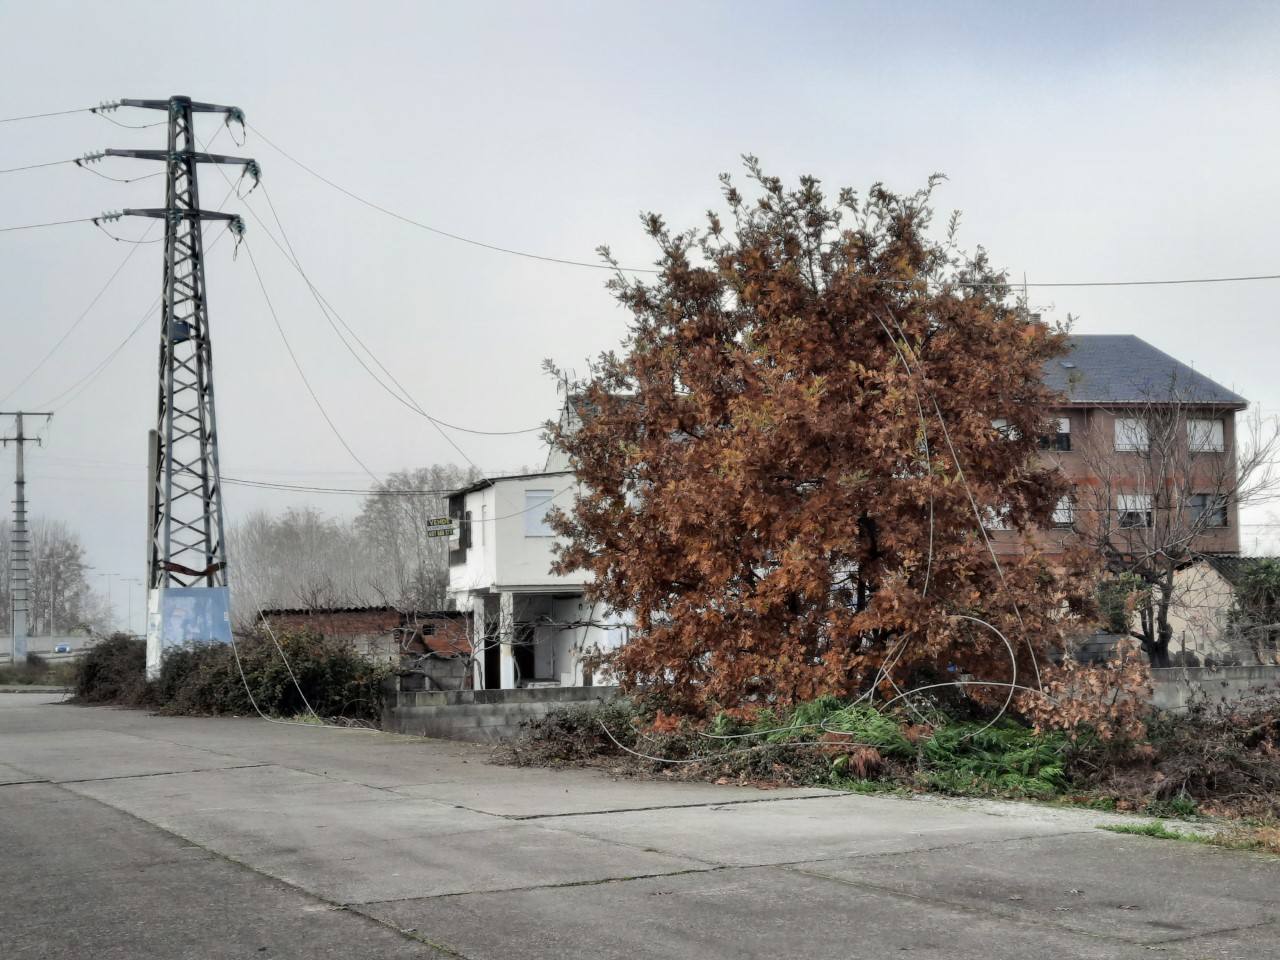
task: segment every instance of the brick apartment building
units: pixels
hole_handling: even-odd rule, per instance
[[[1158,535],[1168,536],[1171,524],[1194,532],[1193,553],[1215,555],[1238,555],[1240,548],[1238,509],[1232,493],[1236,415],[1248,405],[1242,397],[1139,338],[1131,335],[1073,335],[1067,353],[1045,364],[1045,382],[1062,396],[1053,435],[1042,438],[1043,455],[1062,470],[1073,486],[1073,493],[1059,501],[1052,528],[1037,534],[1052,550],[1085,536],[1096,537],[1103,526],[1113,541],[1139,550]],[[1004,552],[1016,550],[1016,535],[1003,532],[996,521],[993,539]]]

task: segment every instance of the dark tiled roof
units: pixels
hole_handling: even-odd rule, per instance
[[[1064,395],[1069,402],[1106,404],[1174,401],[1244,407],[1247,401],[1238,395],[1136,336],[1128,335],[1077,335],[1071,337],[1068,353],[1045,364],[1045,380],[1047,385]]]
[[[1253,566],[1261,562],[1273,562],[1278,558],[1254,556],[1245,557],[1232,555],[1208,555],[1205,559],[1225,580],[1233,586],[1239,586],[1243,576],[1248,573]]]

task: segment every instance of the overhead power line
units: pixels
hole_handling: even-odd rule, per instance
[[[0,118],[0,123],[7,123],[27,120],[61,116],[87,112],[93,112],[97,110],[97,106],[67,110],[49,112],[3,118]]]
[[[654,268],[617,267],[613,265],[542,255],[481,241],[435,227],[385,207],[360,195],[323,175],[282,148],[250,123],[249,128],[281,155],[317,179],[361,204],[393,218],[444,237],[493,251],[548,262],[594,269],[619,270],[630,273],[658,274],[662,270]],[[1280,280],[1280,274],[1249,274],[1211,277],[1134,280],[1010,282],[957,282],[957,286],[974,288],[991,287],[1068,288],[1191,285]],[[898,285],[908,285],[915,281],[886,279],[882,282]]]
[[[143,235],[143,241],[134,242],[128,252],[79,316],[72,323],[55,344],[37,364],[4,398],[0,398],[0,403],[4,402],[33,377],[63,345],[83,321],[112,284],[137,251],[138,247],[146,238],[159,222],[153,221],[147,228]],[[138,324],[102,364],[55,398],[59,399],[77,388],[82,381],[94,378],[138,331],[158,304],[154,302]],[[232,192],[228,191],[219,204],[218,209],[225,205]],[[221,238],[221,234],[210,244],[210,250]],[[221,128],[208,142],[213,142],[221,132]],[[53,402],[46,406],[53,407]]]
[[[0,227],[0,232],[10,232],[79,223],[93,222],[93,217],[81,218],[33,224],[20,225],[5,227]]]
[[[266,186],[263,184],[263,193],[285,245],[280,244],[246,201],[245,208],[260,226],[279,251],[303,279],[321,311],[343,345],[358,363],[385,392],[412,412],[440,427],[464,433],[487,436],[507,436],[542,432],[544,426],[507,430],[486,430],[466,427],[445,421],[428,413],[414,398],[407,389],[378,358],[315,286],[303,268],[283,225]],[[334,323],[335,318],[390,381],[390,385],[371,369]]]
[[[381,487],[368,488],[334,487],[256,480],[223,476],[224,483],[248,487],[304,493],[395,497],[439,497],[455,492],[455,488],[421,489],[422,488],[396,489]]]
[[[280,321],[269,295],[254,256],[251,245],[245,240],[244,246],[267,308],[287,353],[305,388],[330,430],[355,463],[378,485],[382,482],[355,452],[329,415],[312,386],[296,355]]]
[[[0,169],[0,174],[6,174],[26,171],[43,168],[76,163],[76,158],[67,159],[30,164],[11,168]]]
[[[615,271],[619,268],[611,264],[577,260],[533,253],[482,241],[441,229],[399,213],[359,195],[321,174],[292,155],[276,144],[256,127],[250,124],[249,128],[275,150],[287,159],[317,179],[363,205],[405,223],[443,237],[492,251],[539,261],[599,270]],[[661,271],[654,268],[620,268],[627,272],[656,274]]]
[[[113,283],[137,251],[138,247],[133,246],[111,274],[86,307],[44,356],[4,397],[0,398],[0,403],[5,402],[34,377],[63,345],[84,320]],[[148,233],[155,227],[154,223],[148,226]]]

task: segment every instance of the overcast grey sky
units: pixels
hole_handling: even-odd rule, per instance
[[[243,107],[251,124],[307,164],[362,195],[445,230],[546,255],[588,260],[603,242],[631,265],[653,260],[636,215],[651,208],[686,226],[719,200],[716,176],[751,151],[785,179],[812,172],[831,186],[914,188],[935,170],[950,176],[937,201],[963,211],[963,240],[1033,282],[1279,273],[1280,6],[1273,3],[451,3],[223,2],[189,7],[147,2],[76,3],[0,1],[0,117],[178,94]],[[455,423],[492,430],[529,428],[555,413],[556,390],[539,365],[547,356],[572,369],[620,340],[626,319],[603,288],[605,272],[510,257],[443,239],[361,207],[292,165],[251,132],[240,152],[257,157],[290,240],[319,288],[430,413]],[[29,469],[32,512],[62,518],[81,531],[97,569],[135,578],[144,575],[145,437],[154,416],[157,323],[149,323],[58,415]],[[245,257],[221,242],[209,257],[209,296],[224,474],[352,487],[368,481],[324,425],[290,365]],[[1076,314],[1080,332],[1136,333],[1272,411],[1280,408],[1275,371],[1278,282],[1202,286],[1037,290],[1031,298],[1049,318]],[[374,472],[461,459],[433,428],[383,394],[340,346],[298,277],[252,220],[248,237],[288,336],[335,422]],[[0,395],[22,379],[78,316],[130,249],[85,224],[0,234]],[[127,336],[161,288],[160,244],[142,245],[62,350],[2,407],[38,408],[84,376]],[[161,178],[122,185],[64,166],[0,176],[0,226],[92,216],[104,210],[162,203]],[[0,169],[116,146],[162,147],[164,129],[128,130],[85,114],[0,125]],[[541,461],[537,437],[457,436],[457,444],[487,471]],[[305,496],[228,487],[227,515],[306,502]],[[142,161],[107,160],[97,168],[118,178],[156,172]],[[213,207],[226,191],[216,172],[203,173],[203,204]],[[315,496],[310,501],[336,514],[354,511],[359,499]],[[147,222],[123,220],[112,228],[119,236],[141,237]],[[120,110],[120,122],[149,123],[160,115]],[[0,475],[10,490],[12,452],[3,453]],[[1243,530],[1246,547],[1269,527]]]

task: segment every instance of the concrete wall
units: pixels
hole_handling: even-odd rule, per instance
[[[1179,710],[1196,703],[1214,704],[1239,700],[1252,695],[1263,694],[1280,695],[1280,666],[1255,665],[1217,668],[1156,668],[1151,670],[1153,685],[1153,705],[1160,709]]]
[[[388,693],[383,716],[383,728],[389,732],[428,737],[483,742],[498,742],[518,735],[522,721],[543,717],[553,709],[577,703],[605,702],[616,696],[616,687],[575,687],[571,688],[538,688],[498,690],[425,691]]]

